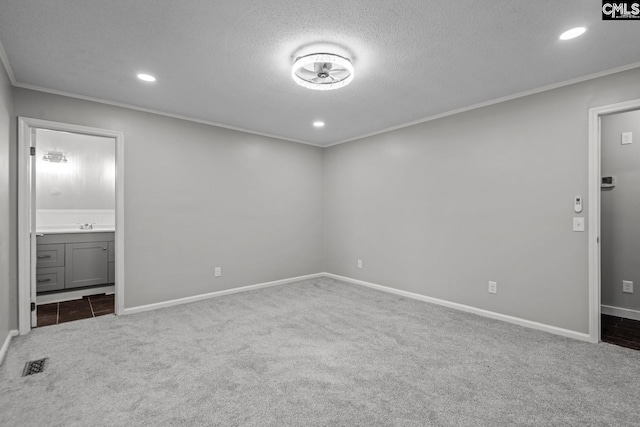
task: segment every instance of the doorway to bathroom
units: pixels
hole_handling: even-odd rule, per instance
[[[640,203],[640,127],[640,99],[628,102],[590,109],[589,115],[589,236],[590,337],[592,342],[606,342],[640,350],[640,292],[636,286],[640,286],[640,218],[637,214]]]
[[[640,175],[640,109],[603,116],[601,120],[601,311],[601,339],[606,342],[635,349],[640,351],[640,270]]]
[[[19,328],[21,334],[27,333],[31,328],[121,312],[123,291],[123,161],[123,136],[120,132],[20,117],[19,138],[19,210],[18,215],[19,237]]]

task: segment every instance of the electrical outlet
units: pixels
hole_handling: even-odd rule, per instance
[[[488,292],[490,293],[497,294],[497,282],[491,281],[489,281],[488,284]]]
[[[362,260],[360,259],[358,259],[357,262],[357,268],[361,269],[363,268],[362,264]]]
[[[632,132],[625,132],[621,134],[621,144],[625,145],[628,144],[632,144]]]
[[[214,276],[217,277],[221,277],[222,273],[221,272],[221,267],[215,267],[215,269]]]
[[[633,293],[633,282],[631,281],[624,281],[623,279],[622,284],[622,292],[625,293]]]

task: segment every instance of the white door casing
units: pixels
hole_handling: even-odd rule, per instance
[[[36,321],[36,312],[31,310],[31,302],[36,303],[36,285],[35,278],[36,256],[35,211],[35,175],[34,158],[31,154],[31,147],[35,147],[35,129],[45,129],[83,134],[87,135],[114,138],[116,145],[116,220],[115,243],[116,260],[115,287],[115,315],[122,314],[124,309],[124,136],[123,132],[23,117],[19,117],[18,134],[18,262],[18,323],[19,333],[23,335],[29,332]]]
[[[640,109],[640,99],[631,101],[592,108],[589,111],[589,156],[588,175],[589,197],[588,203],[589,223],[588,228],[589,234],[588,238],[589,244],[588,252],[589,256],[589,336],[591,342],[598,343],[601,339],[601,327],[600,323],[601,309],[601,257],[600,234],[601,202],[600,198],[601,162],[601,116],[626,112]]]

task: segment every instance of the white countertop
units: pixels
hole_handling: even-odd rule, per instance
[[[94,225],[94,229],[80,229],[78,225],[73,227],[69,226],[47,226],[37,227],[36,232],[38,234],[57,234],[80,233],[89,233],[112,232],[116,231],[114,226],[102,226]]]

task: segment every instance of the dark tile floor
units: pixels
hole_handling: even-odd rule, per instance
[[[114,313],[114,295],[99,294],[85,297],[81,299],[69,301],[39,305],[37,315],[37,327],[52,325]]]
[[[601,341],[637,350],[640,350],[640,321],[639,321],[606,315],[601,315]]]

